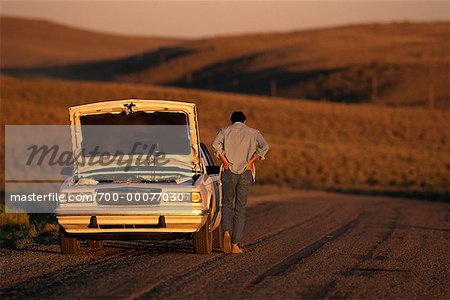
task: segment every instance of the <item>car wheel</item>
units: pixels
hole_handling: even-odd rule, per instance
[[[62,228],[60,228],[60,244],[61,252],[65,254],[75,254],[79,252],[80,250],[80,240],[72,237],[68,237]]]
[[[87,241],[87,243],[88,247],[96,249],[102,250],[104,246],[104,241],[100,240],[91,240],[91,239]]]
[[[218,226],[213,232],[212,234],[213,242],[212,248],[215,250],[222,250],[223,246],[223,238],[222,225],[222,221],[221,221]]]
[[[212,249],[212,240],[213,242],[212,233],[210,230],[211,220],[211,215],[209,214],[205,223],[199,231],[194,233],[193,238],[194,249],[196,253],[201,254],[207,254],[211,253]]]

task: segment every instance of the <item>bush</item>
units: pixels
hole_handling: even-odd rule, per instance
[[[58,229],[55,218],[52,214],[38,214],[16,213],[6,213],[4,205],[0,206],[0,247],[13,248],[22,248],[31,244],[34,238],[42,234],[47,235],[56,233]]]

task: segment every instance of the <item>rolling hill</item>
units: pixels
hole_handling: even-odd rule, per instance
[[[0,63],[2,68],[33,67],[44,67],[77,63],[115,58],[138,54],[153,49],[179,42],[173,39],[146,37],[131,37],[99,33],[77,29],[47,21],[1,16],[0,21],[1,55]]]
[[[103,58],[94,62],[72,64],[56,68],[10,68],[3,71],[11,75],[47,75],[68,79],[106,81],[120,81],[240,93],[343,102],[370,102],[397,105],[425,105],[437,107],[450,107],[450,22],[436,23],[397,23],[356,25],[314,30],[218,37],[167,44],[155,49],[142,49],[141,53],[123,58]],[[117,44],[125,46],[125,42],[117,38]],[[43,43],[36,40],[33,45],[37,47]],[[7,38],[3,44],[9,47]]]

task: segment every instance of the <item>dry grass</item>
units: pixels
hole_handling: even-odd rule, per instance
[[[441,23],[401,23],[360,25],[294,32],[221,37],[180,43],[176,47],[194,50],[194,54],[180,56],[161,64],[149,66],[143,70],[120,76],[121,80],[144,83],[174,85],[253,94],[270,95],[270,84],[274,79],[277,84],[277,94],[283,97],[332,100],[343,102],[366,102],[371,101],[396,105],[428,105],[430,88],[434,87],[434,104],[438,107],[450,107],[449,85],[450,59],[450,22]],[[96,73],[95,68],[89,71]],[[372,94],[376,88],[376,95]]]
[[[22,247],[28,245],[31,241],[34,230],[31,229],[29,221],[29,215],[26,213],[19,213],[15,214],[7,213],[5,211],[4,205],[0,205],[0,247]]]
[[[0,227],[11,225],[28,226],[29,224],[29,215],[25,213],[16,213],[12,214],[10,213],[6,213],[5,210],[4,205],[0,205]]]
[[[45,21],[12,17],[1,17],[1,68],[49,66],[59,65],[104,59],[109,59],[137,54],[153,49],[179,42],[178,40],[162,38],[132,37],[99,33],[77,29]]]
[[[356,25],[323,29],[267,34],[256,34],[236,36],[228,36],[201,40],[185,41],[176,46],[192,49],[198,51],[196,55],[177,58],[169,63],[152,70],[150,79],[159,80],[166,82],[182,78],[186,71],[193,71],[216,63],[254,54],[259,54],[255,58],[248,61],[243,61],[243,67],[249,71],[258,71],[271,68],[282,67],[292,71],[308,70],[312,68],[319,69],[337,68],[350,65],[360,65],[374,62],[397,63],[450,62],[449,52],[450,22],[440,23],[399,23]]]
[[[59,228],[53,215],[49,214],[38,214],[16,213],[6,213],[4,205],[0,203],[0,247],[22,248],[32,244],[34,239],[38,237],[44,237],[55,236],[58,232]]]
[[[247,113],[249,125],[260,129],[269,142],[272,148],[266,161],[258,164],[258,179],[260,183],[286,186],[294,188],[394,191],[421,191],[448,192],[450,184],[450,151],[449,138],[450,132],[449,111],[413,108],[392,108],[368,105],[333,104],[304,101],[291,101],[279,98],[268,98],[139,85],[112,83],[96,83],[41,80],[30,81],[1,77],[2,112],[5,124],[68,124],[67,106],[110,99],[126,99],[130,98],[183,100],[197,103],[202,139],[209,144],[219,128],[229,123],[228,119],[232,110],[242,110]]]
[[[112,80],[151,84],[175,86],[250,94],[269,95],[273,92],[281,97],[346,102],[373,102],[394,105],[450,107],[450,95],[448,87],[450,83],[450,22],[368,24],[313,30],[278,33],[256,34],[176,41],[163,39],[132,38],[100,34],[74,29],[40,21],[11,18],[2,18],[2,67],[44,67],[89,61],[93,63],[58,68],[26,70],[8,70],[14,74],[44,74],[62,78],[105,81]],[[135,55],[121,60],[117,57]],[[170,44],[170,48],[158,48]],[[277,86],[271,91],[271,83]]]

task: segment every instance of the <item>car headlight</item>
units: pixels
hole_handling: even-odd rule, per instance
[[[193,203],[197,203],[202,202],[202,200],[201,193],[199,192],[192,192],[191,196],[191,200]]]

